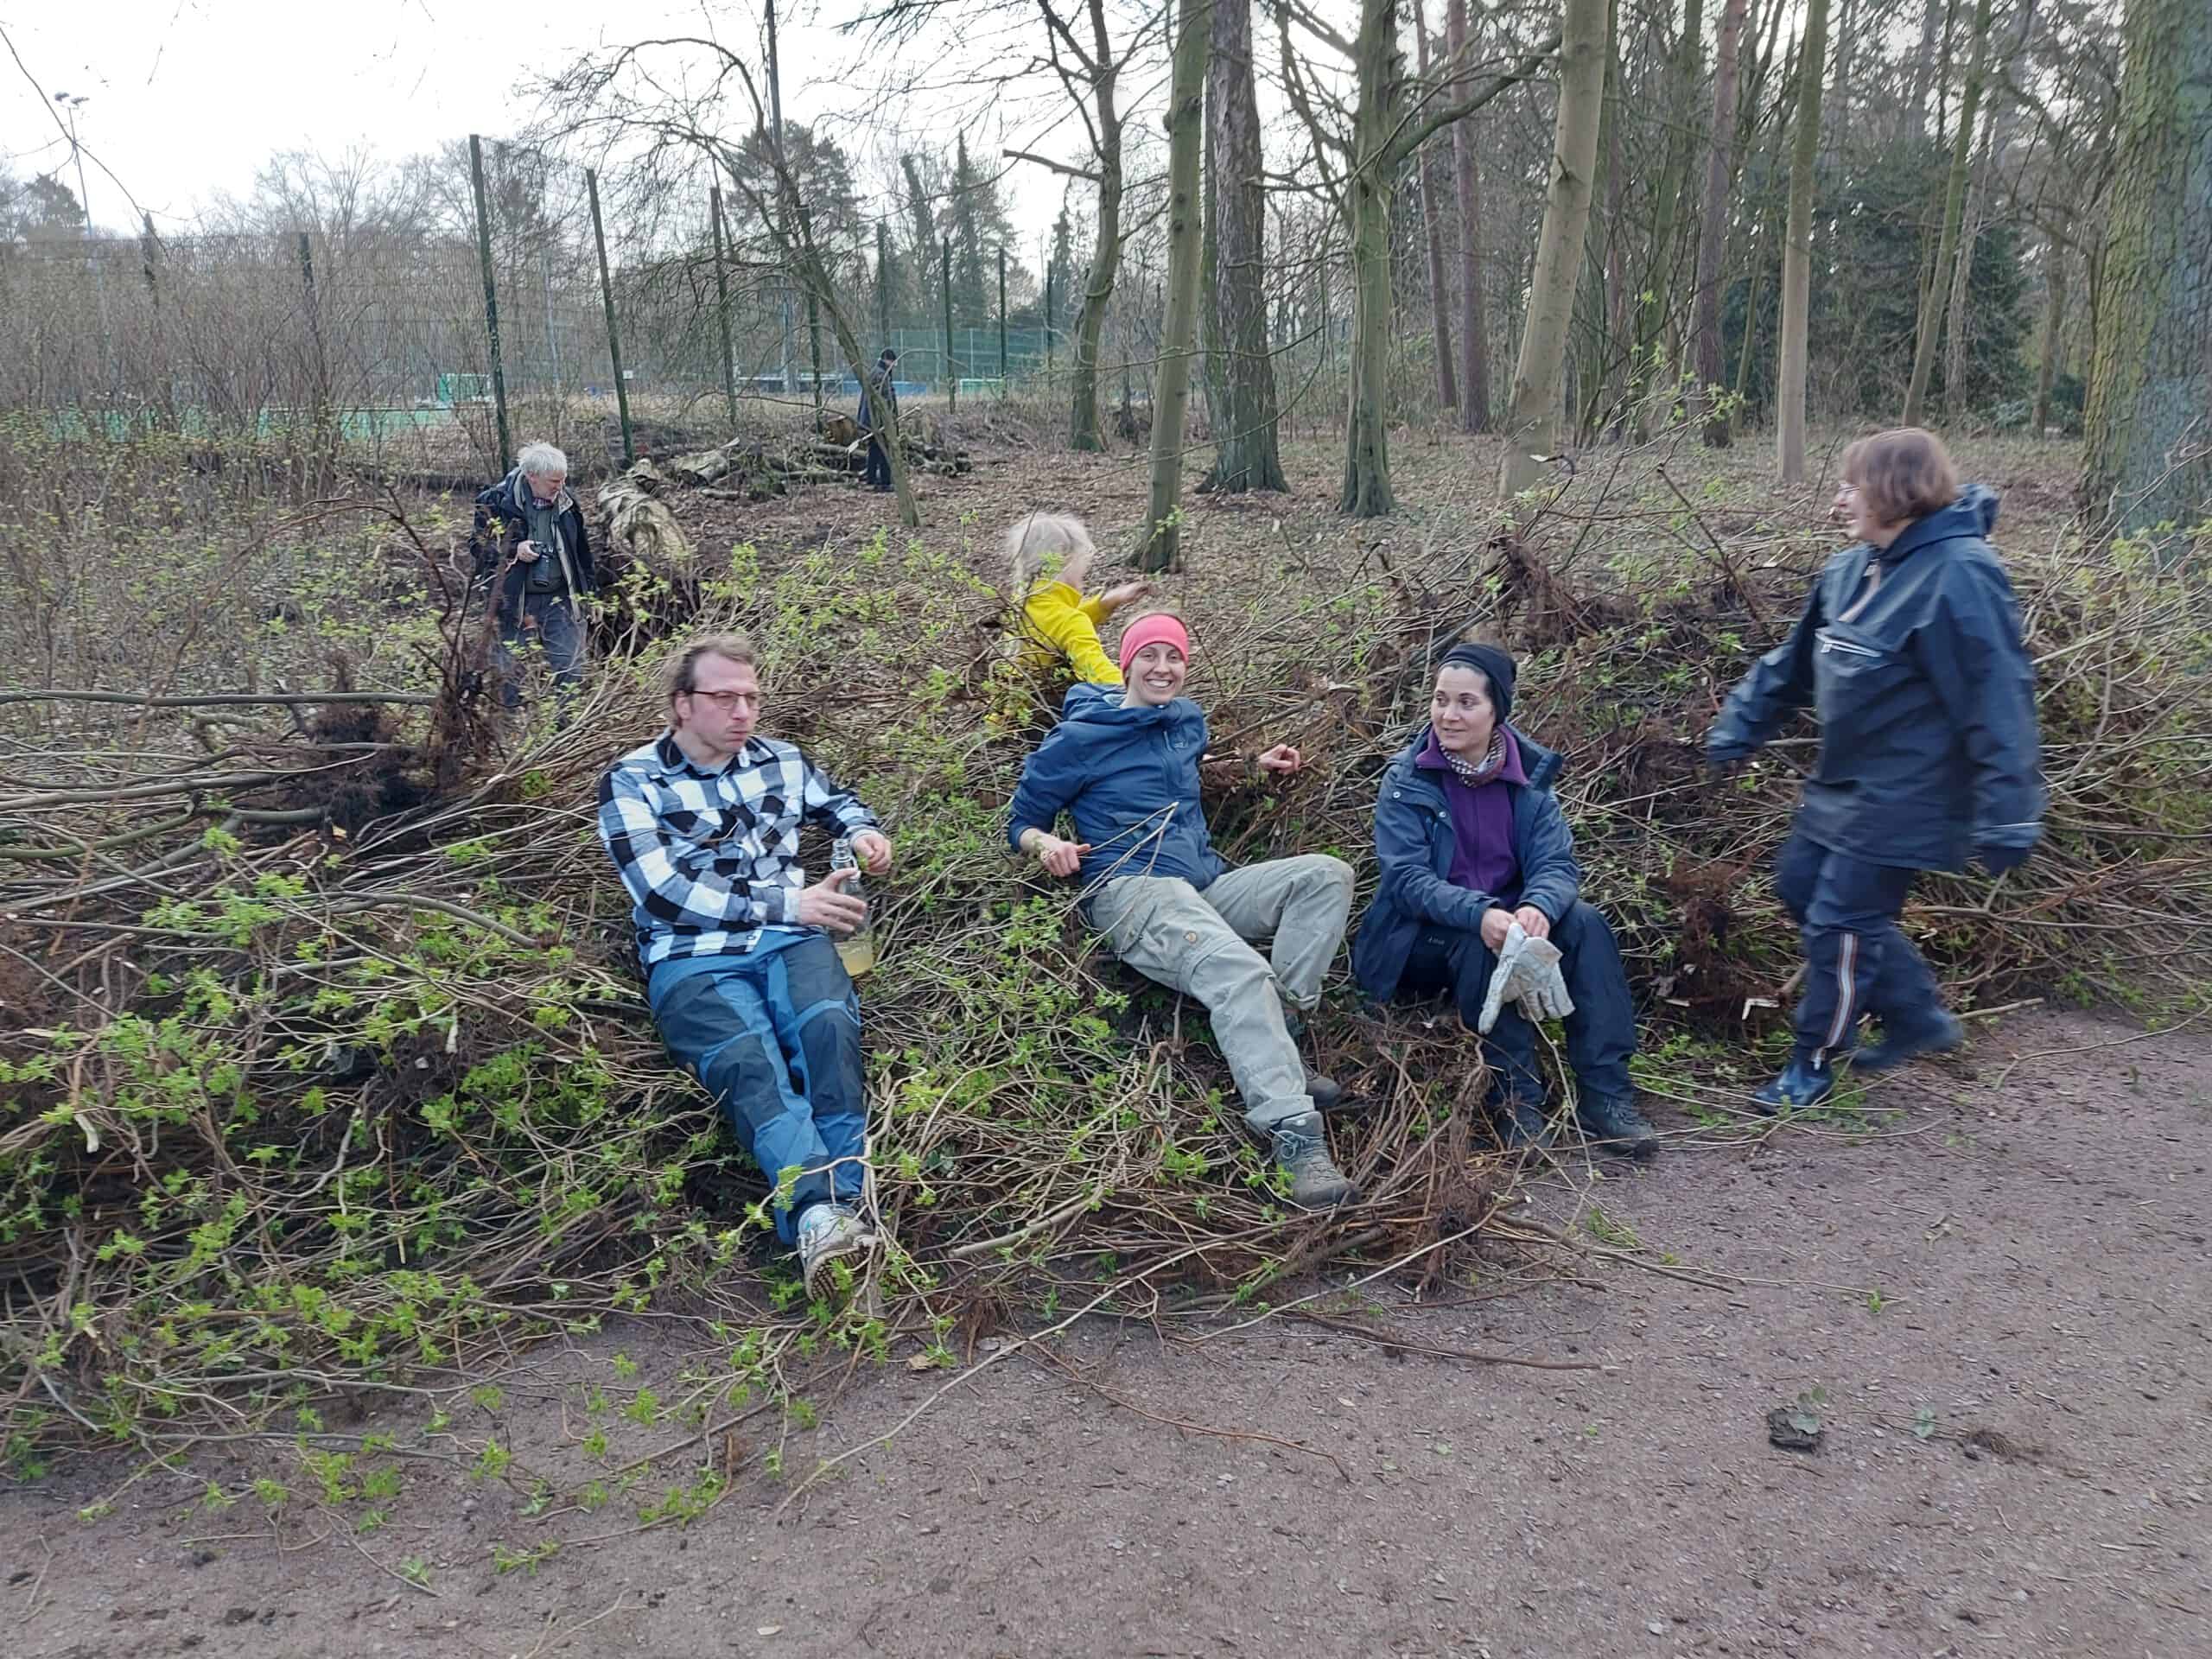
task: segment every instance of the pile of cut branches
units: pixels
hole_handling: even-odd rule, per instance
[[[810,1305],[766,1240],[769,1197],[697,1090],[665,1062],[628,963],[626,909],[593,830],[597,775],[659,724],[645,658],[608,663],[568,720],[501,731],[484,715],[480,665],[458,644],[426,702],[320,699],[315,714],[190,747],[208,702],[0,702],[10,778],[0,804],[0,1398],[13,1456],[73,1439],[162,1449],[379,1387],[463,1387],[487,1352],[647,1310],[745,1333],[731,1366],[775,1398],[839,1357],[910,1338],[942,1358],[983,1329],[1095,1306],[1151,1316],[1265,1301],[1285,1277],[1330,1260],[1444,1274],[1484,1241],[1535,1236],[1504,1218],[1516,1177],[1475,1110],[1488,1080],[1453,1020],[1364,1014],[1344,993],[1317,1024],[1324,1062],[1370,1103],[1337,1138],[1366,1201],[1335,1217],[1300,1216],[1249,1145],[1200,1013],[1101,957],[1060,887],[1007,859],[1002,812],[1027,746],[988,635],[1003,573],[967,563],[943,542],[879,536],[861,546],[755,555],[702,585],[696,626],[748,627],[769,659],[770,720],[870,800],[898,839],[899,870],[873,887],[880,963],[866,987],[876,1215],[887,1244],[865,1274]],[[1198,631],[1199,695],[1224,749],[1296,741],[1313,763],[1281,789],[1218,802],[1216,830],[1232,859],[1331,849],[1364,866],[1375,778],[1425,709],[1429,663],[1467,629],[1502,633],[1524,652],[1516,717],[1569,755],[1565,791],[1592,896],[1621,926],[1648,1020],[1745,1039],[1746,999],[1776,998],[1794,949],[1759,872],[1783,831],[1808,732],[1726,791],[1700,780],[1696,744],[1721,692],[1766,640],[1755,615],[1791,615],[1819,548],[1806,536],[1738,565],[1578,588],[1546,571],[1576,526],[1560,514],[1460,566],[1303,553],[1179,595]],[[2043,677],[2053,804],[2047,850],[2005,882],[1931,881],[1907,918],[1961,995],[2197,996],[2212,910],[2205,601],[2125,550],[2113,558],[2030,565],[2020,582]]]

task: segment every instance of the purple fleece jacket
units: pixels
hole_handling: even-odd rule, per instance
[[[1512,732],[1503,734],[1502,765],[1497,774],[1486,784],[1471,788],[1462,781],[1432,732],[1429,742],[1414,760],[1417,767],[1437,772],[1453,827],[1455,847],[1447,878],[1455,885],[1509,902],[1518,896],[1520,871],[1515,849],[1512,803],[1505,785],[1526,786],[1529,781]]]

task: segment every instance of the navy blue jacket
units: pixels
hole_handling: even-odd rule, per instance
[[[1063,810],[1072,817],[1077,840],[1091,846],[1080,871],[1086,891],[1127,874],[1179,877],[1203,890],[1227,868],[1212,847],[1199,799],[1199,764],[1209,738],[1205,715],[1194,702],[1181,696],[1157,708],[1125,704],[1122,689],[1077,683],[1065,695],[1062,718],[1028,759],[1009,810],[1008,842],[1018,849],[1022,832],[1033,826],[1052,832]]]
[[[1805,786],[1797,827],[1817,845],[1887,868],[1961,870],[1976,848],[2026,848],[2038,840],[2044,808],[2033,678],[2008,577],[1986,537],[1996,521],[1997,497],[1984,486],[1972,486],[1954,504],[1911,523],[1885,550],[1858,543],[1829,560],[1790,636],[1760,660],[1735,689],[1707,737],[1708,753],[1723,763],[1744,757],[1772,738],[1794,710],[1811,702],[1821,724],[1820,757]],[[1879,560],[1880,581],[1871,595],[1863,592],[1870,565]]]
[[[1430,741],[1431,728],[1425,725],[1384,772],[1376,804],[1374,830],[1379,878],[1376,894],[1360,923],[1351,957],[1352,972],[1363,995],[1379,1002],[1394,995],[1418,938],[1425,929],[1476,931],[1489,908],[1531,906],[1556,923],[1578,901],[1580,880],[1573,836],[1553,787],[1562,768],[1561,757],[1511,727],[1529,785],[1503,785],[1511,796],[1514,851],[1519,868],[1519,893],[1491,895],[1456,885],[1448,877],[1458,842],[1442,785],[1435,773],[1417,768],[1415,760]]]

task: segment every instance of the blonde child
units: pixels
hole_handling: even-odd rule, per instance
[[[1141,580],[1122,583],[1091,597],[1082,591],[1096,550],[1084,524],[1075,517],[1032,513],[1008,531],[1005,542],[1011,570],[1010,591],[1020,607],[1015,632],[1019,645],[1018,666],[1041,678],[1065,664],[1077,680],[1119,687],[1122,679],[1117,666],[1102,648],[1098,629],[1116,611],[1150,594],[1154,584]]]

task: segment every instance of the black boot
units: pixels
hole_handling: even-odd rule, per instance
[[[1345,1097],[1344,1090],[1340,1084],[1306,1066],[1304,1070],[1304,1086],[1317,1111],[1325,1115],[1332,1115],[1342,1109]]]
[[[1661,1147],[1657,1131],[1640,1110],[1633,1095],[1618,1098],[1591,1096],[1583,1101],[1577,1114],[1582,1128],[1592,1141],[1605,1143],[1608,1150],[1645,1162],[1656,1158]]]
[[[1552,1141],[1552,1128],[1542,1105],[1510,1096],[1491,1105],[1492,1124],[1503,1146],[1509,1151],[1548,1147]]]

